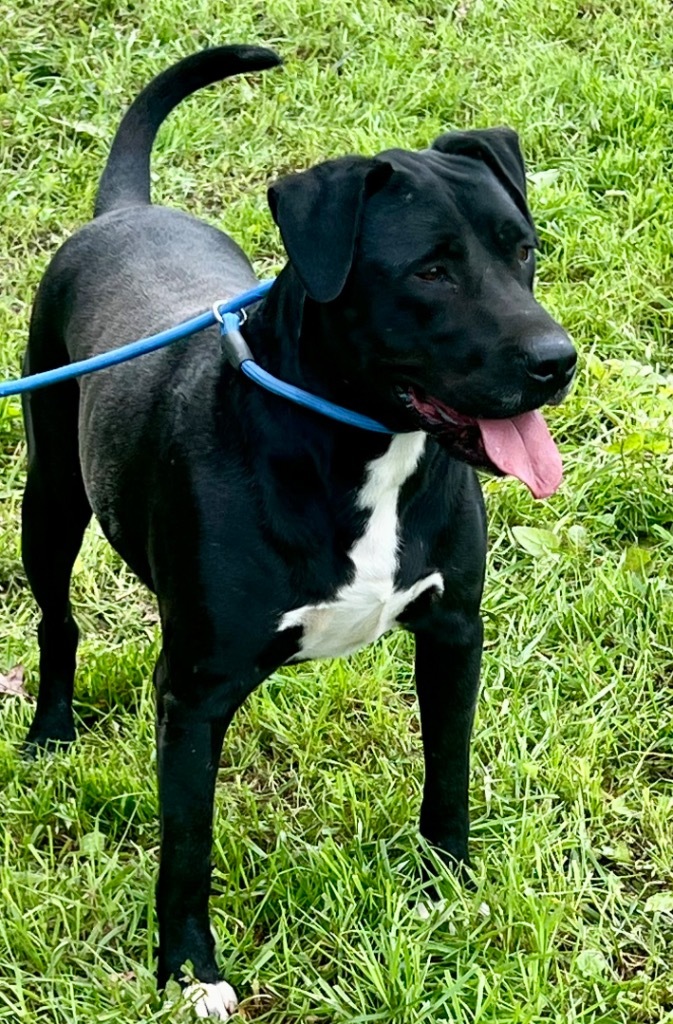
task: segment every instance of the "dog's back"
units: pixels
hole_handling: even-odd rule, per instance
[[[181,100],[196,90],[231,75],[275,66],[280,58],[263,48],[230,46],[204,51],[189,57],[157,77],[136,99],[121,122],[102,176],[95,205],[95,217],[64,243],[49,265],[36,296],[23,372],[35,373],[117,347],[194,316],[218,300],[234,297],[257,282],[251,264],[239,246],[225,233],[180,211],[150,203],[150,150],[162,121]],[[23,403],[29,440],[29,461],[48,464],[81,495],[82,490],[108,536],[148,585],[153,585],[143,543],[135,549],[119,528],[117,506],[126,502],[128,491],[135,494],[134,526],[144,535],[147,529],[147,493],[161,493],[156,445],[162,444],[167,430],[166,409],[190,406],[197,417],[222,363],[215,327],[196,339],[71,383],[27,396]],[[132,465],[126,465],[129,451],[145,453]]]

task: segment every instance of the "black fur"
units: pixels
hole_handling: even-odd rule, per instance
[[[30,457],[23,510],[23,562],[42,615],[39,631],[41,685],[28,743],[40,747],[73,739],[72,697],[77,631],[68,598],[71,569],[92,511],[115,548],[158,598],[164,645],[155,671],[162,855],[157,895],[160,932],[159,978],[162,983],[189,959],[201,981],[218,979],[208,921],[209,869],[213,791],[223,736],[237,708],[264,678],[300,650],[301,628],[277,632],[281,614],[308,603],[328,601],[353,573],[349,553],[367,518],[355,501],[368,462],[386,452],[391,440],[334,423],[264,392],[226,366],[215,328],[198,337],[108,371],[31,394],[24,400]],[[534,261],[518,258],[536,240],[525,201],[525,178],[516,136],[503,130],[444,136],[429,150],[337,159],[277,182],[269,199],[290,258],[266,300],[253,310],[243,332],[259,363],[284,379],[384,421],[396,432],[419,430],[418,418],[401,396],[410,383],[468,416],[510,416],[542,405],[567,384],[575,354],[562,331],[532,297]],[[158,125],[174,104],[196,88],[236,72],[270,67],[279,61],[270,51],[232,46],[195,55],[161,75],[135,102],[122,123],[102,179],[94,220],[63,245],[45,274],[34,305],[25,371],[37,372],[120,345],[174,324],[256,284],[249,260],[227,235],[180,212],[149,205],[149,153]],[[446,586],[409,605],[401,618],[416,637],[416,671],[427,768],[420,829],[450,863],[467,862],[469,741],[477,693],[482,636],[479,612],[487,544],[484,511],[477,477],[449,436],[428,439],[423,458],[400,494],[399,587],[440,571]],[[540,348],[555,352],[549,381],[530,373]]]

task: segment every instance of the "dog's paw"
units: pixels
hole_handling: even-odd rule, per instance
[[[459,850],[455,852],[433,845],[429,845],[423,852],[421,862],[421,875],[426,899],[433,903],[441,900],[442,896],[438,883],[447,872],[453,877],[460,887],[468,892],[475,891],[475,884],[472,873],[472,867],[466,849]]]
[[[238,1003],[235,991],[226,981],[214,983],[195,982],[183,990],[183,998],[192,1005],[198,1017],[203,1018],[213,1018],[226,1021],[236,1012]]]
[[[75,738],[74,731],[72,736],[57,737],[36,735],[32,736],[29,734],[22,744],[20,750],[20,756],[25,761],[33,761],[37,760],[41,757],[47,757],[64,752],[70,747]]]
[[[52,754],[66,749],[76,738],[75,725],[69,708],[65,711],[60,710],[54,714],[35,716],[22,746],[22,754],[25,759],[34,760],[42,754]]]

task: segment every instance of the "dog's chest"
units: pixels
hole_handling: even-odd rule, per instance
[[[395,435],[386,453],[368,464],[364,484],[357,497],[357,505],[368,514],[364,530],[348,553],[354,569],[350,581],[338,590],[330,600],[314,605],[307,605],[283,614],[279,624],[279,632],[296,626],[302,629],[299,649],[290,661],[346,655],[369,643],[394,626],[406,607],[423,593],[431,589],[442,592],[443,578],[439,572],[428,573],[405,589],[397,589],[395,584],[400,548],[398,501],[401,488],[415,470],[423,453],[426,440],[423,433]]]

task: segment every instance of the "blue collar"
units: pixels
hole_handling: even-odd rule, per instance
[[[246,318],[244,311],[234,312],[222,312],[215,306],[213,312],[220,325],[224,353],[231,365],[264,389],[293,403],[350,426],[374,432],[390,435],[394,432],[377,421],[282,381],[271,374],[257,364],[245,340],[240,333],[240,327]]]

